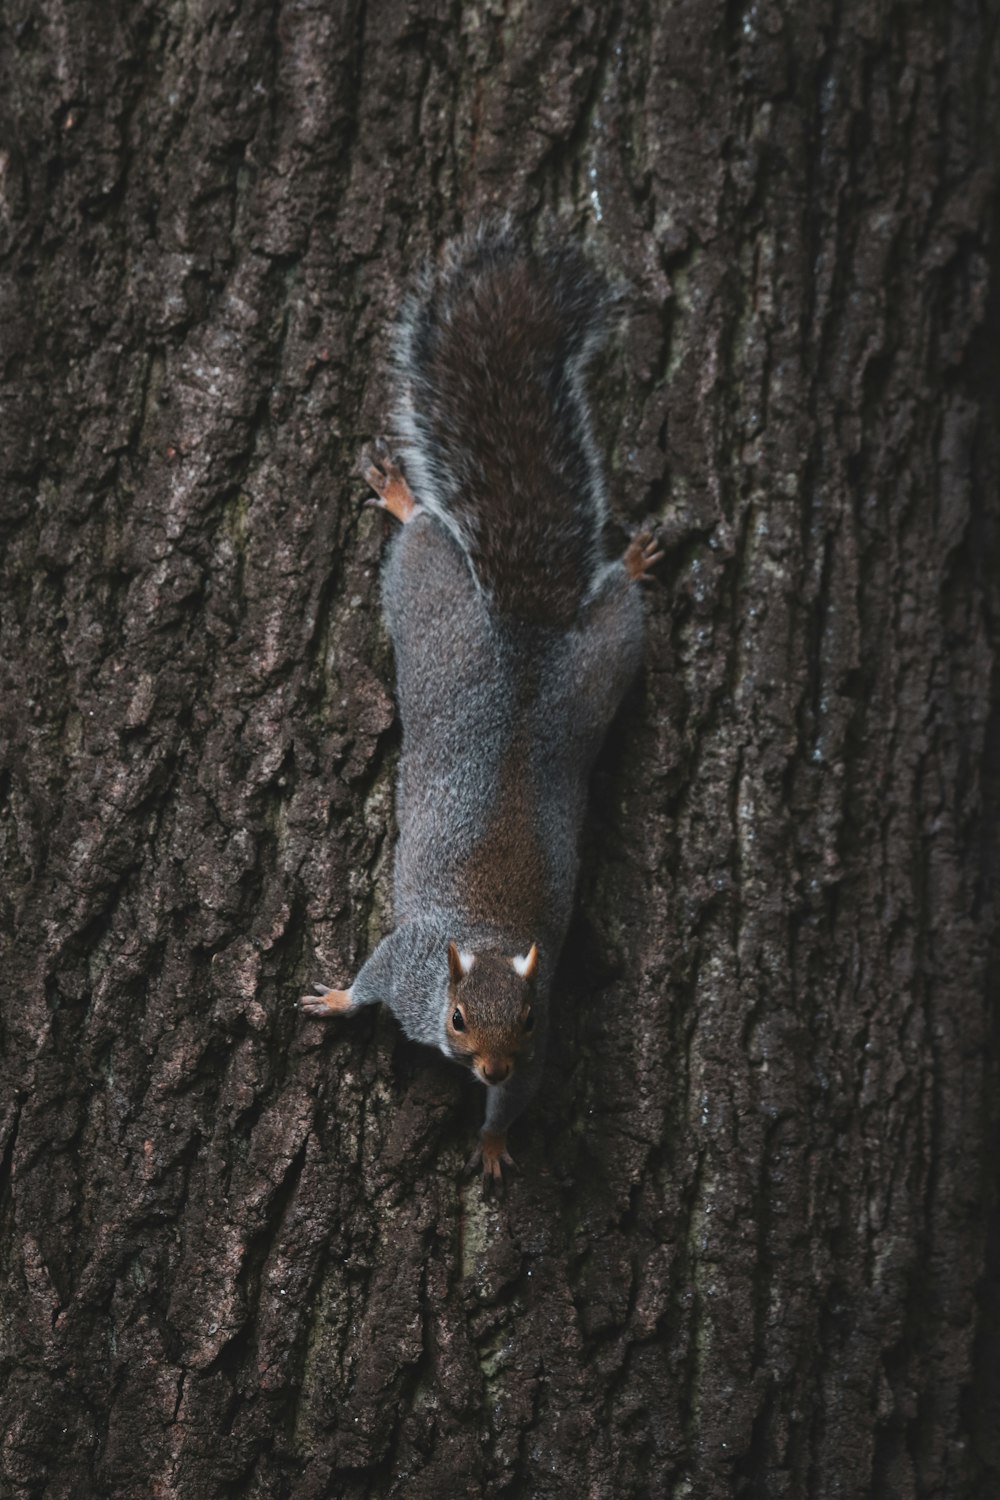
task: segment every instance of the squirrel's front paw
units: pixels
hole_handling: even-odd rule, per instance
[[[635,536],[629,544],[623,556],[624,565],[631,579],[640,582],[650,581],[652,568],[663,558],[664,552],[658,549],[657,540],[652,532],[645,531]]]
[[[399,462],[391,456],[384,440],[380,440],[373,450],[366,452],[362,460],[362,474],[365,480],[377,493],[378,499],[369,498],[366,503],[386,510],[404,524],[423,510],[413,495]]]
[[[351,990],[342,991],[333,989],[322,983],[317,983],[313,986],[316,993],[302,996],[298,1002],[303,1012],[310,1015],[325,1018],[335,1014],[347,1014],[354,1009]]]
[[[492,1189],[499,1195],[503,1192],[505,1185],[504,1167],[514,1168],[515,1164],[507,1150],[505,1134],[483,1130],[476,1148],[468,1161],[466,1170],[471,1173],[481,1162],[483,1191],[484,1195]]]

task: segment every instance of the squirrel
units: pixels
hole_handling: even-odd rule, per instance
[[[394,647],[403,738],[397,790],[398,841],[394,866],[394,930],[381,940],[346,991],[319,984],[298,1003],[311,1016],[348,1015],[379,1001],[389,1006],[407,1034],[468,1068],[487,1087],[485,1120],[469,1169],[481,1163],[484,1186],[502,1188],[509,1127],[540,1087],[552,978],[571,916],[589,774],[600,745],[639,663],[644,622],[639,585],[662,555],[648,531],[635,536],[620,559],[608,560],[602,541],[608,503],[583,383],[584,368],[606,336],[617,296],[579,248],[555,241],[535,252],[505,220],[451,243],[405,304],[396,338],[398,457],[383,442],[365,457],[363,473],[379,505],[402,523],[391,542],[382,575],[383,608]]]

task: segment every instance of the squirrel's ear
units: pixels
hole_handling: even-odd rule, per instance
[[[516,957],[512,960],[513,965],[519,976],[526,980],[533,978],[537,968],[537,946],[533,943],[527,955],[520,957]]]
[[[449,974],[452,982],[457,983],[467,975],[474,962],[474,954],[459,951],[454,942],[449,942],[448,951]]]

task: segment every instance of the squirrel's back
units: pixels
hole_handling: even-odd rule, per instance
[[[606,334],[614,298],[607,283],[578,248],[565,244],[533,252],[508,224],[492,224],[448,247],[440,266],[428,272],[403,313],[398,365],[402,387],[397,415],[407,472],[418,500],[456,536],[497,613],[534,624],[571,625],[603,565],[602,531],[606,512],[604,482],[592,435],[583,382],[584,368]]]

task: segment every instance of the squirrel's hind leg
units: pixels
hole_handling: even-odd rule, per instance
[[[362,473],[365,480],[376,492],[377,499],[368,498],[367,504],[386,510],[405,525],[424,509],[416,500],[398,461],[392,457],[384,441],[380,441],[373,452],[366,453],[362,460]]]
[[[633,537],[622,558],[626,570],[631,580],[639,582],[647,582],[652,580],[651,569],[663,558],[664,552],[658,548],[658,541],[652,532],[644,531]]]

